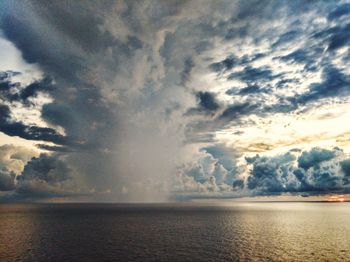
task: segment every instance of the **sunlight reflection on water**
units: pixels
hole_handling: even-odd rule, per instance
[[[200,204],[117,205],[110,204],[0,205],[0,261],[16,260],[25,261],[113,261],[117,260],[130,261],[135,260],[152,261],[204,261],[261,260],[288,261],[292,260],[305,261],[325,260],[334,261],[350,260],[350,203],[287,203],[235,203],[231,205],[219,206]]]

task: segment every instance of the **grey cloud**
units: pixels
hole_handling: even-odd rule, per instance
[[[262,53],[257,53],[251,56],[245,55],[241,57],[238,57],[232,54],[225,58],[224,60],[210,64],[210,69],[215,72],[223,72],[228,71],[232,69],[236,66],[239,66],[248,64],[264,57],[266,55]]]
[[[63,181],[69,179],[71,170],[67,167],[63,161],[55,157],[50,156],[42,154],[37,158],[32,158],[26,165],[21,176],[17,179],[20,181],[25,181],[32,180],[36,179],[44,181],[48,183],[54,183]]]
[[[232,73],[228,76],[228,80],[239,79],[244,82],[248,82],[249,83],[259,81],[269,81],[276,77],[278,77],[273,75],[272,71],[269,67],[255,68],[248,66],[241,71]]]
[[[335,20],[340,18],[344,16],[349,14],[350,12],[350,4],[348,3],[344,4],[343,4],[337,7],[330,12],[327,17],[330,20]]]
[[[58,2],[36,1],[4,1],[4,8],[0,12],[0,25],[4,35],[21,51],[24,59],[30,63],[36,63],[46,76],[55,81],[53,85],[37,81],[15,96],[6,91],[18,85],[1,77],[0,91],[6,103],[0,107],[0,130],[6,134],[40,142],[37,147],[55,152],[56,161],[45,155],[30,162],[21,179],[21,190],[28,195],[38,192],[68,192],[70,180],[39,168],[46,164],[69,174],[71,170],[64,169],[65,165],[72,166],[81,173],[83,182],[96,192],[111,191],[115,200],[145,199],[144,191],[152,191],[150,199],[154,199],[159,184],[169,180],[177,169],[175,161],[181,154],[184,144],[205,143],[212,145],[195,152],[206,155],[206,165],[191,155],[193,163],[185,168],[189,173],[182,172],[183,186],[189,190],[209,190],[217,192],[230,192],[233,185],[237,190],[242,187],[242,179],[237,177],[235,160],[238,156],[216,144],[215,131],[246,121],[246,117],[255,114],[262,116],[279,112],[288,113],[303,105],[324,98],[347,94],[348,77],[338,69],[332,70],[323,66],[331,64],[333,52],[327,52],[317,65],[324,70],[322,82],[311,85],[307,93],[293,97],[275,97],[275,88],[289,88],[299,80],[287,75],[274,73],[274,68],[253,64],[259,60],[293,44],[300,37],[308,44],[307,36],[320,42],[319,49],[312,45],[298,51],[287,49],[283,58],[285,62],[309,65],[304,71],[312,71],[314,64],[310,57],[327,47],[331,51],[347,44],[347,25],[337,24],[331,31],[328,25],[319,27],[313,23],[306,29],[299,20],[303,14],[313,15],[313,10],[337,23],[346,16],[346,6],[337,8],[337,3],[332,1],[312,3],[301,1],[255,1],[210,1],[204,4],[198,2],[106,1],[68,1]],[[26,125],[19,121],[10,121],[11,100],[24,102],[41,90],[47,92],[53,100],[42,108],[41,117],[50,128]],[[257,170],[249,183],[253,189],[263,188],[271,190],[300,190],[299,184],[303,184],[289,169],[291,165],[274,160],[274,164],[278,169],[278,182],[272,178],[260,179]],[[204,87],[197,85],[198,73],[206,73],[211,70],[218,78],[239,80],[247,84],[236,95],[233,90],[226,106],[219,100],[220,96],[210,92]],[[220,40],[226,46],[242,46],[260,44],[267,40],[273,47],[268,51],[255,50],[248,54],[221,53],[219,58],[210,52]],[[256,160],[256,170],[264,169],[272,171],[267,160]],[[52,126],[60,126],[66,134],[62,135]],[[321,180],[327,177],[323,171],[316,178]],[[285,24],[287,27],[270,28],[275,24]],[[301,168],[302,174],[316,169],[314,165],[306,171]],[[308,179],[303,179],[305,187],[311,183]],[[40,171],[35,176],[33,170],[38,167]],[[42,141],[53,142],[54,145],[43,144]],[[236,66],[244,67],[239,71],[234,71]],[[309,28],[321,33],[308,32]],[[289,183],[289,178],[294,178],[293,183]],[[271,105],[270,100],[279,102]],[[278,82],[275,87],[271,82]]]
[[[348,159],[341,161],[340,164],[342,170],[345,174],[346,176],[350,176],[350,159]]]
[[[287,55],[280,57],[281,60],[287,62],[302,64],[304,64],[305,67],[304,68],[308,71],[315,71],[317,68],[316,64],[313,58],[315,54],[314,53],[310,53],[307,51],[302,49],[298,49],[298,50],[292,52]]]
[[[312,148],[311,150],[302,152],[298,158],[291,151],[283,155],[271,157],[262,157],[258,156],[250,158],[246,158],[248,164],[253,166],[246,183],[248,188],[254,192],[253,194],[263,195],[289,193],[305,193],[309,195],[318,194],[326,194],[334,192],[344,193],[349,191],[349,185],[346,172],[347,160],[342,160],[343,154],[341,150],[337,148],[332,150],[317,148]],[[339,169],[339,163],[341,167],[344,173],[341,173]]]
[[[309,151],[305,152],[302,153],[298,159],[298,163],[299,167],[306,169],[306,170],[324,161],[330,160],[336,156],[335,152],[330,150],[318,148],[314,148]]]
[[[237,57],[233,55],[231,55],[229,56],[223,60],[222,61],[211,64],[210,67],[213,71],[218,72],[226,70],[229,70],[233,68],[234,66],[239,64],[239,61]]]
[[[311,84],[309,87],[309,91],[297,97],[297,101],[302,104],[306,103],[310,101],[310,102],[324,98],[330,97],[334,97],[342,95],[349,95],[347,89],[350,84],[349,76],[345,74],[340,70],[331,66],[327,66],[323,68],[322,75],[322,82],[318,83]]]
[[[236,103],[227,107],[222,113],[220,116],[221,119],[237,120],[242,116],[251,114],[258,106],[252,102],[246,101],[247,102],[240,103]]]
[[[238,176],[235,160],[237,153],[234,149],[229,148],[222,144],[217,144],[212,146],[201,148],[201,156],[197,163],[191,163],[187,166],[181,167],[180,172],[176,186],[179,190],[176,192],[190,193],[192,197],[198,197],[202,194],[204,197],[209,193],[217,192],[226,193],[232,193],[233,187],[240,190],[242,187],[242,180]]]
[[[349,33],[350,23],[343,25],[338,25],[331,27],[325,29],[315,33],[312,36],[317,39],[320,39],[326,46],[328,51],[333,51],[342,47],[349,43],[350,39],[350,37]]]
[[[14,73],[10,71],[6,71],[4,72],[0,72],[0,97],[5,101],[13,102],[14,101],[18,101],[27,104],[29,103],[28,98],[32,98],[37,96],[38,92],[43,92],[47,93],[53,90],[54,87],[52,83],[52,79],[48,78],[43,78],[42,80],[33,82],[26,86],[22,86],[20,82],[13,82],[12,77],[22,73],[18,72]]]
[[[0,191],[10,191],[15,189],[15,178],[16,176],[14,172],[12,171],[7,170],[7,168],[3,168],[1,169],[0,170]]]
[[[220,105],[215,96],[215,94],[208,92],[203,92],[201,91],[196,93],[196,96],[198,105],[196,108],[192,108],[188,110],[187,114],[189,115],[196,114],[202,114],[200,113],[208,114],[212,114],[216,112],[216,111],[220,109]]]
[[[54,129],[45,127],[29,126],[26,125],[21,122],[15,122],[11,121],[9,107],[4,105],[0,105],[0,131],[10,136],[18,136],[22,138],[30,140],[43,141],[53,142],[59,144],[68,144],[70,143],[69,139],[57,133]]]
[[[279,156],[271,158],[265,157],[256,157],[252,159],[247,159],[253,166],[251,173],[247,180],[247,187],[252,190],[256,190],[257,189],[262,192],[267,192],[273,194],[288,191],[295,191],[297,187],[297,181],[290,176],[289,172],[290,168],[290,163],[296,158],[291,154],[286,152],[286,154]]]
[[[291,42],[293,40],[295,40],[300,33],[300,32],[296,30],[291,30],[293,31],[289,31],[281,35],[278,40],[274,43],[272,45],[273,48],[278,47],[276,46],[282,45],[286,43]]]
[[[247,95],[264,93],[268,93],[270,91],[266,88],[262,88],[257,85],[248,85],[244,87],[239,89],[237,88],[232,88],[226,91],[225,93],[228,95],[233,95],[231,96],[238,95],[243,95],[241,96]]]
[[[60,155],[48,155],[42,154],[38,157],[32,158],[26,165],[21,175],[17,177],[16,193],[21,197],[49,197],[75,193],[77,189],[75,184],[73,171],[64,160],[60,159]]]
[[[16,176],[20,174],[26,164],[32,157],[38,154],[32,150],[27,149],[23,147],[16,146],[8,144],[9,145],[4,145],[0,146],[0,191],[12,191],[17,187],[15,182]]]

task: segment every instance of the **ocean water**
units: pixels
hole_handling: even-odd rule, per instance
[[[66,204],[0,205],[0,261],[350,261],[350,203],[235,203],[229,204],[164,204],[142,205],[88,204]]]

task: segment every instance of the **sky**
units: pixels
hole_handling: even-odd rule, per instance
[[[254,197],[283,197],[294,196],[300,198],[349,193],[350,189],[350,51],[350,1],[272,1],[261,0],[221,1],[217,0],[167,1],[29,1],[2,0],[0,7],[0,202],[25,201],[88,201],[139,202],[178,201],[198,199],[224,199]]]

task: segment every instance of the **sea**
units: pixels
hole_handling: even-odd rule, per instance
[[[128,204],[0,204],[0,261],[206,261],[350,261],[350,203],[298,202],[226,202],[222,204],[218,203]]]

